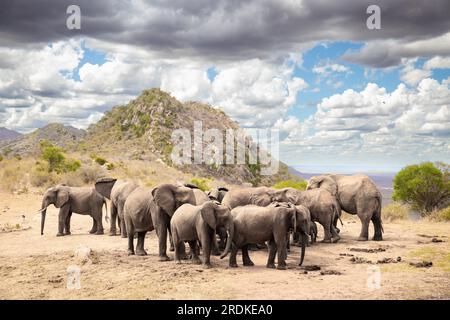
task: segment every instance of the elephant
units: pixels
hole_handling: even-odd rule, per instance
[[[239,206],[243,206],[251,204],[259,206],[265,206],[269,205],[272,201],[271,194],[272,190],[266,187],[256,187],[254,188],[240,188],[232,189],[225,194],[221,203],[228,206],[231,210],[232,209]]]
[[[270,206],[264,207],[253,205],[249,205],[237,207],[231,210],[231,214],[234,222],[234,233],[229,264],[230,267],[237,267],[236,256],[239,249],[242,250],[243,266],[253,266],[254,264],[250,259],[248,252],[248,245],[252,243],[259,243],[269,241],[269,254],[266,267],[271,268],[275,268],[274,259],[278,252],[278,264],[277,269],[281,270],[286,269],[286,265],[285,260],[287,256],[287,235],[291,228],[295,232],[299,230],[303,240],[299,265],[303,264],[306,244],[308,237],[309,228],[307,220],[297,208],[291,204],[275,204]],[[228,249],[221,255],[221,259],[227,255]]]
[[[209,199],[219,201],[217,202],[222,203],[223,199],[228,191],[229,191],[228,188],[222,187],[217,187],[208,191],[207,194],[209,198]]]
[[[177,208],[186,203],[195,205],[195,197],[191,188],[169,184],[162,184],[152,189],[139,187],[134,190],[126,199],[124,207],[124,218],[126,226],[128,239],[128,255],[135,255],[134,246],[134,233],[137,232],[138,241],[136,248],[136,255],[146,255],[144,248],[144,241],[146,233],[155,229],[158,237],[159,249],[159,261],[166,261],[170,260],[166,253],[167,245],[167,231],[170,231],[170,220]]]
[[[299,190],[292,188],[284,188],[273,191],[272,196],[274,201],[283,202],[291,202],[297,205],[301,204],[309,209],[311,216],[311,220],[319,222],[323,226],[324,232],[324,238],[322,242],[337,242],[341,239],[333,224],[335,217],[339,215],[340,209],[339,205],[335,197],[331,195],[328,191],[320,189],[312,190]]]
[[[229,191],[228,188],[224,187],[215,187],[207,192],[209,199],[217,201],[222,204],[223,199],[228,191]],[[226,230],[222,227],[218,227],[216,231],[216,232],[219,237],[218,248],[224,251],[227,238]]]
[[[350,214],[357,214],[362,223],[361,230],[358,240],[363,241],[367,241],[369,236],[368,228],[371,220],[374,226],[374,233],[373,240],[381,242],[383,230],[381,216],[382,196],[375,184],[368,176],[360,174],[349,176],[334,174],[326,174],[324,175],[310,177],[307,187],[308,190],[322,189],[327,190],[335,197],[343,210]]]
[[[196,205],[200,205],[210,200],[210,199],[207,194],[196,186],[196,185],[188,183],[186,183],[182,186],[192,189],[192,190],[194,193],[194,194]]]
[[[197,252],[197,242],[200,241],[203,253],[203,265],[206,269],[211,267],[210,256],[215,236],[215,231],[218,226],[223,226],[231,236],[228,239],[226,251],[230,249],[231,244],[231,240],[234,234],[234,226],[230,210],[227,206],[222,205],[215,201],[207,201],[200,205],[185,204],[179,207],[173,215],[170,223],[173,240],[175,248],[175,258],[177,263],[181,263],[180,249],[180,245],[184,245],[183,241],[188,241],[189,243],[192,255],[192,261],[195,263],[200,263]]]
[[[139,185],[132,181],[113,179],[115,178],[101,178],[96,181],[95,185],[95,189],[102,195],[107,198],[111,200],[110,217],[111,215],[110,224],[110,231],[109,236],[116,236],[116,218],[117,218],[120,230],[121,237],[126,239],[127,235],[125,223],[123,217],[123,210],[125,201],[132,191],[134,191]]]
[[[206,193],[200,189],[195,185],[193,184],[187,183],[183,185],[186,187],[191,188],[194,193],[196,205],[200,205],[208,201],[210,201],[210,199]],[[213,244],[212,249],[213,255],[220,255],[219,246],[216,237],[214,237],[213,240]],[[172,241],[170,250],[172,251],[173,245]]]
[[[93,226],[89,233],[99,235],[103,234],[102,215],[102,208],[104,203],[106,207],[106,199],[93,188],[89,187],[72,187],[65,185],[57,185],[46,190],[43,197],[40,211],[41,213],[41,235],[43,235],[47,208],[51,204],[60,209],[59,212],[58,231],[57,236],[70,235],[70,222],[72,213],[76,213],[84,215],[90,215],[93,219]]]

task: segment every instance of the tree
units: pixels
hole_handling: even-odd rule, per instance
[[[43,139],[40,143],[41,152],[42,154],[42,158],[48,162],[48,171],[50,172],[54,171],[58,173],[75,171],[82,166],[81,165],[80,161],[73,159],[67,159],[63,152],[62,148],[55,146],[50,142]]]
[[[48,167],[50,172],[55,171],[59,173],[59,172],[63,171],[65,158],[61,148],[55,146],[48,141],[43,140],[40,143],[41,150],[42,154],[42,158],[48,162]]]
[[[416,165],[411,165],[404,168],[395,176],[393,185],[394,189],[393,196],[393,200],[403,202],[409,204],[423,215],[425,215],[448,204],[450,200],[450,191],[449,166],[441,163],[434,164],[430,162],[426,162]]]

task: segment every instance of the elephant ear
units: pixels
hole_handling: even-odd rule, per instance
[[[101,178],[96,181],[95,186],[96,191],[106,198],[110,199],[111,195],[111,191],[117,179],[113,178]]]
[[[214,207],[214,206],[218,207],[211,202],[208,202],[204,204],[200,210],[202,218],[211,228],[215,230],[216,228],[217,221],[216,214]]]
[[[336,182],[331,178],[327,176],[319,176],[317,181],[318,183],[319,188],[320,188],[324,189],[328,191],[334,196],[336,196],[338,190]]]
[[[59,188],[55,191],[57,192],[56,196],[55,207],[60,208],[66,204],[68,202],[69,198],[69,193],[67,189],[68,188]]]
[[[151,192],[154,200],[157,205],[158,206],[164,210],[170,217],[172,217],[175,211],[175,197],[171,187],[168,185],[163,185],[153,189]]]

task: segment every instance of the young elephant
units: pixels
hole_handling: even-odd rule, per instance
[[[302,243],[301,256],[299,266],[303,263],[307,238],[309,230],[308,221],[296,207],[291,204],[274,204],[266,207],[262,207],[250,205],[234,208],[231,212],[233,218],[235,231],[234,233],[232,250],[229,262],[229,267],[237,267],[236,256],[239,249],[242,249],[243,264],[246,266],[253,266],[248,253],[248,244],[269,241],[269,255],[267,265],[268,268],[275,268],[274,259],[278,252],[278,264],[277,269],[286,269],[285,259],[286,259],[287,234],[292,227],[294,232],[299,230],[303,239]],[[229,250],[226,250],[222,256],[225,257]]]
[[[41,207],[41,235],[43,235],[47,207],[52,204],[57,208],[60,208],[59,213],[58,231],[57,236],[62,236],[71,234],[70,229],[70,222],[72,213],[76,213],[84,215],[90,215],[93,220],[93,226],[89,233],[94,234],[103,234],[102,217],[102,208],[104,203],[106,207],[106,201],[103,196],[98,193],[94,188],[86,187],[71,187],[64,185],[58,185],[48,189],[44,194]]]
[[[178,208],[173,215],[170,223],[172,236],[175,249],[175,259],[177,263],[181,263],[180,246],[185,241],[189,242],[192,255],[192,259],[194,263],[200,263],[197,253],[197,241],[200,241],[203,252],[203,266],[207,268],[211,267],[210,260],[211,249],[213,244],[213,238],[215,234],[216,227],[223,226],[230,235],[227,242],[226,251],[230,250],[231,244],[231,240],[234,234],[234,226],[229,208],[214,201],[208,201],[200,205],[196,206],[189,204],[185,204]]]

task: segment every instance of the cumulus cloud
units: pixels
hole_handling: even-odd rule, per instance
[[[401,157],[413,162],[423,159],[444,159],[450,155],[449,149],[450,125],[450,78],[439,82],[433,79],[428,78],[421,80],[417,87],[407,88],[404,84],[400,84],[394,91],[390,92],[376,84],[370,83],[361,91],[347,90],[340,94],[333,95],[322,100],[318,105],[318,111],[301,125],[303,130],[298,130],[285,141],[285,145],[296,149],[290,151],[291,157],[301,157],[303,152],[308,151],[308,154],[332,152],[336,156],[357,158],[361,154],[385,161],[391,157]]]

